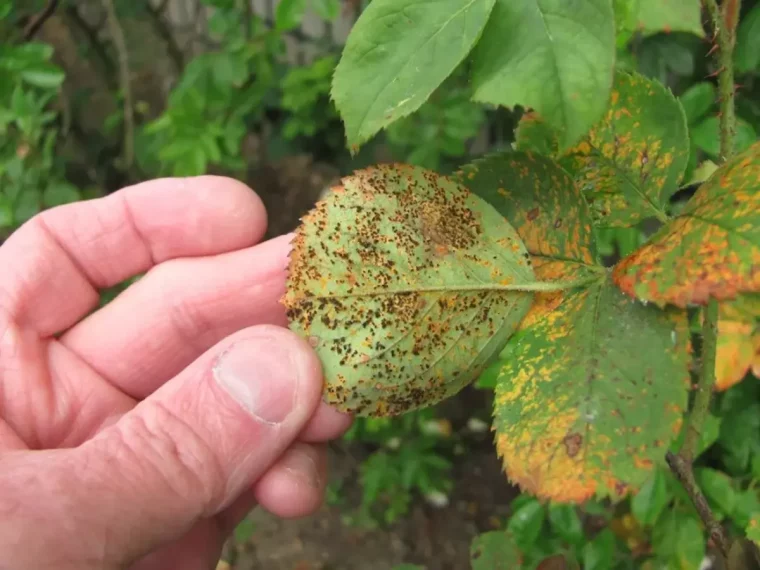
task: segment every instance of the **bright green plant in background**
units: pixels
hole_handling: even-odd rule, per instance
[[[753,539],[757,516],[750,507],[737,511],[735,492],[756,496],[755,484],[743,485],[711,467],[695,466],[711,421],[721,314],[739,294],[747,321],[757,325],[752,301],[760,290],[760,148],[736,116],[733,55],[740,3],[705,1],[715,35],[720,115],[715,132],[704,115],[712,110],[687,91],[685,106],[656,79],[614,69],[617,54],[634,30],[644,37],[660,29],[704,36],[699,1],[658,3],[593,0],[558,2],[473,0],[469,2],[374,0],[353,28],[335,73],[332,92],[353,152],[380,131],[417,111],[466,59],[475,101],[530,108],[517,131],[517,150],[491,154],[462,167],[452,179],[408,165],[372,167],[355,173],[303,220],[295,241],[285,302],[293,329],[308,337],[324,362],[327,400],[340,409],[368,416],[388,416],[424,407],[454,394],[488,368],[497,367],[494,412],[497,448],[510,478],[532,494],[561,504],[549,506],[526,498],[503,530],[481,536],[473,545],[473,568],[513,568],[560,563],[595,568],[623,567],[635,557],[615,558],[617,538],[611,528],[586,539],[568,504],[595,498],[630,503],[633,519],[656,534],[650,550],[635,555],[645,567],[697,568],[705,552],[703,524],[730,568],[749,568],[760,561]],[[607,270],[600,260],[596,237],[608,230],[640,228],[646,221],[656,229],[644,244],[631,240],[626,257]],[[714,173],[702,168],[699,190],[682,206],[673,208],[670,201],[686,180],[694,146],[716,163]],[[688,319],[702,306],[700,385],[689,407],[692,342]],[[537,545],[545,520],[555,517],[560,540]],[[692,62],[674,59],[662,73],[687,71]]]
[[[65,180],[63,165],[55,154],[60,134],[59,113],[50,107],[64,78],[64,72],[50,61],[53,51],[49,45],[31,42],[20,45],[5,44],[0,46],[0,128],[0,237],[43,209],[79,199],[80,195],[76,188]],[[6,14],[10,12],[10,3],[0,3],[0,7]]]

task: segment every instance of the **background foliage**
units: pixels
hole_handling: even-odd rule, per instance
[[[518,102],[538,109],[561,108],[562,97],[544,74],[547,37],[518,7],[528,2],[480,1],[483,10],[513,11],[514,30],[485,29],[482,45],[471,59],[455,54],[447,64],[448,79],[395,111],[398,119],[381,131],[384,114],[371,124],[342,123],[330,94],[334,74],[340,88],[340,22],[353,23],[369,2],[326,0],[272,2],[261,11],[242,0],[201,0],[184,21],[166,3],[143,0],[0,0],[0,241],[41,209],[103,195],[135,182],[159,176],[221,173],[245,180],[265,195],[271,213],[284,219],[273,231],[289,231],[329,181],[358,167],[383,160],[398,160],[448,173],[485,151],[497,151],[512,145],[523,108],[509,110],[501,106]],[[513,539],[505,548],[514,548],[527,568],[560,551],[587,568],[697,568],[712,546],[692,505],[669,471],[657,470],[635,497],[613,507],[600,501],[575,509],[520,496],[500,524]],[[668,86],[684,107],[690,140],[684,182],[697,184],[715,170],[719,154],[717,69],[711,56],[712,40],[697,1],[614,0],[615,28],[589,13],[577,38],[562,38],[567,67],[574,67],[572,40],[593,43],[600,37],[615,38],[615,58],[593,49],[587,53],[612,69],[637,71]],[[365,457],[359,469],[362,495],[358,505],[346,505],[339,487],[333,487],[332,500],[345,510],[347,525],[385,526],[407,515],[417,498],[444,505],[453,487],[452,465],[467,461],[468,447],[490,407],[468,410],[453,432],[447,406],[411,413],[396,420],[358,420],[346,440],[362,447]],[[733,334],[719,348],[720,385],[725,389],[713,402],[708,427],[701,436],[696,475],[709,503],[730,531],[743,532],[760,509],[760,384],[752,375],[756,331],[744,308],[720,326]],[[743,0],[735,49],[738,128],[736,150],[747,149],[760,134],[760,2]],[[598,252],[609,261],[626,256],[646,239],[648,228],[612,227],[597,231]],[[327,177],[316,181],[283,177],[282,160],[302,155],[329,168]],[[578,116],[548,115],[551,124],[569,127],[567,146],[595,111],[593,100]],[[508,86],[488,81],[493,66],[512,74]],[[669,200],[676,211],[695,190],[688,185]],[[488,395],[495,380],[488,371],[477,384]],[[335,101],[362,104],[350,88]],[[369,139],[354,156],[345,144]],[[511,70],[514,60],[524,55],[529,65]],[[305,33],[305,20],[319,23],[317,32]],[[273,182],[262,186],[262,172],[272,172]],[[117,291],[104,293],[104,303]]]

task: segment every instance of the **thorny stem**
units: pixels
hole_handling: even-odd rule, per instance
[[[693,463],[703,426],[707,418],[714,387],[718,330],[719,303],[712,298],[703,310],[702,347],[702,364],[700,376],[691,412],[688,419],[682,447],[677,455],[669,452],[666,457],[668,464],[687,492],[714,542],[724,558],[728,557],[729,543],[723,528],[715,518],[705,497],[694,479]],[[703,0],[712,21],[718,52],[720,107],[720,153],[719,162],[724,162],[733,156],[736,123],[734,101],[733,51],[735,29],[741,0],[726,0],[720,8],[716,0]]]
[[[736,16],[739,12],[740,0],[725,0],[722,5],[723,11],[716,0],[704,0],[712,21],[718,49],[720,112],[720,151],[719,162],[726,162],[733,154],[736,129],[736,121],[734,99],[735,94],[733,64],[733,50],[735,39]],[[724,16],[728,11],[733,15],[730,20]]]

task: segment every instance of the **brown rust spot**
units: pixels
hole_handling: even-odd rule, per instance
[[[580,451],[583,442],[583,438],[580,433],[574,432],[569,434],[563,439],[563,443],[566,449],[567,455],[571,458],[576,457]]]

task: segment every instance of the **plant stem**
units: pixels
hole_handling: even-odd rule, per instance
[[[23,31],[23,36],[26,41],[31,40],[50,16],[54,13],[59,2],[59,0],[49,0],[43,10],[38,14],[32,18]]]
[[[691,461],[687,461],[681,454],[674,454],[668,451],[666,458],[669,466],[689,495],[699,515],[706,527],[711,538],[720,551],[724,559],[727,558],[729,550],[729,543],[722,526],[715,518],[708,503],[706,498],[699,487],[694,476]]]
[[[702,363],[697,391],[687,423],[683,446],[677,455],[669,452],[666,456],[668,464],[687,492],[714,542],[726,560],[728,555],[729,543],[723,528],[715,518],[705,497],[699,488],[694,477],[693,464],[703,427],[708,415],[714,388],[718,331],[719,305],[717,300],[711,299],[703,310],[702,345],[701,351]],[[741,0],[726,0],[721,8],[716,0],[703,0],[712,20],[718,51],[720,107],[720,153],[719,162],[724,162],[733,156],[736,125],[734,102],[733,52],[735,28]]]
[[[720,115],[720,151],[719,162],[725,162],[733,155],[736,124],[734,97],[735,96],[733,62],[733,51],[735,36],[736,16],[739,12],[740,0],[726,0],[723,4],[724,11],[718,6],[717,0],[705,0],[705,4],[713,24],[718,48]],[[725,11],[733,15],[728,19],[723,16]]]

